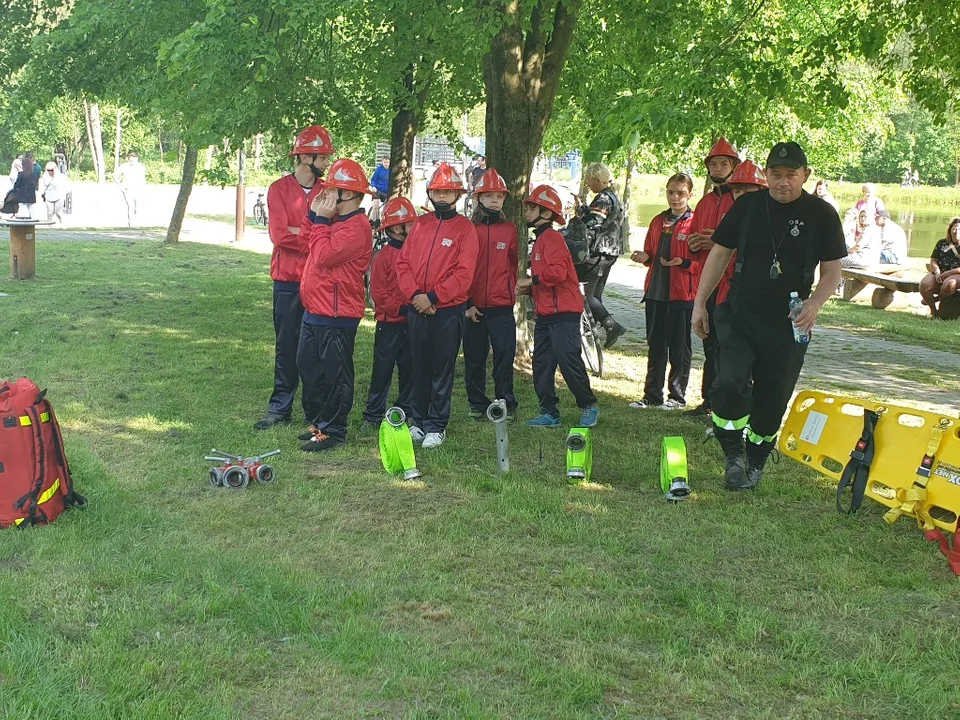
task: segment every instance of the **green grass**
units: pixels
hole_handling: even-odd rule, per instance
[[[859,334],[868,335],[941,350],[954,350],[960,346],[960,321],[942,321],[908,311],[890,308],[879,310],[867,305],[832,299],[820,311],[818,322],[828,327],[836,327]]]
[[[188,213],[186,217],[202,220],[219,222],[228,224],[232,226],[235,224],[235,215],[229,214],[208,214]],[[265,229],[265,226],[261,225],[251,214],[246,219],[246,227],[251,228]]]
[[[720,487],[717,447],[701,444],[702,426],[662,411],[630,412],[624,402],[638,393],[643,364],[633,356],[611,355],[610,377],[596,383],[603,412],[596,436],[595,487],[568,486],[564,480],[563,433],[511,428],[512,474],[497,475],[492,426],[470,424],[459,379],[448,443],[437,451],[418,453],[426,484],[404,487],[382,472],[374,445],[354,442],[326,458],[299,453],[292,426],[259,434],[250,428],[269,397],[273,346],[267,257],[204,244],[167,247],[151,242],[57,242],[52,231],[40,246],[36,282],[3,283],[0,301],[0,376],[28,375],[49,391],[60,415],[78,488],[90,498],[89,510],[69,512],[50,527],[3,533],[0,545],[0,716],[23,718],[580,718],[837,718],[954,717],[960,714],[956,653],[960,587],[933,546],[906,522],[888,528],[875,505],[853,520],[835,513],[830,483],[788,460],[771,467],[757,494],[728,496]],[[250,453],[281,447],[277,483],[238,492],[212,489],[203,455],[212,447]],[[686,437],[695,497],[680,506],[667,506],[658,488],[659,441],[665,433]],[[358,403],[365,398],[373,331],[368,319],[356,341]],[[518,376],[522,415],[532,414],[536,402],[527,376]],[[576,417],[565,393],[564,420]]]

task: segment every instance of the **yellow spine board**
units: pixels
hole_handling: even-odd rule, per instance
[[[779,439],[779,449],[783,454],[838,481],[863,430],[863,410],[868,409],[881,413],[874,437],[875,454],[870,469],[865,496],[888,507],[902,508],[905,498],[917,479],[917,472],[937,425],[946,424],[926,488],[926,510],[937,527],[950,532],[956,531],[960,508],[960,421],[954,417],[908,407],[812,391],[802,391],[794,400]],[[917,520],[916,512],[903,513]]]

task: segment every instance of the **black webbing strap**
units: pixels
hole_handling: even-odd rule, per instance
[[[757,207],[757,203],[754,203],[754,207],[746,213],[746,216],[741,224],[739,229],[737,253],[735,259],[734,274],[739,275],[741,274],[746,252],[746,247],[750,226],[755,214],[758,212]]]
[[[844,469],[837,488],[836,505],[839,512],[845,514],[855,513],[861,505],[863,499],[872,461],[875,453],[875,430],[882,413],[864,409],[864,427],[861,436],[850,455],[850,459]],[[849,486],[851,490],[850,507],[844,507],[843,500],[844,493]]]

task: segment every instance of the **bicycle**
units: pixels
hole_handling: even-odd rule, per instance
[[[586,367],[592,376],[603,378],[603,344],[601,340],[600,329],[584,297],[584,307],[580,317],[580,335],[582,355]],[[533,354],[533,342],[536,320],[533,310],[532,296],[524,296],[525,307],[524,311],[526,320],[528,351],[530,358]],[[585,283],[580,283],[581,292],[585,292]]]
[[[371,309],[375,310],[375,305],[370,294],[370,288],[371,272],[374,260],[380,251],[387,243],[389,239],[386,232],[382,230],[375,230],[373,237],[373,251],[370,263],[364,275],[365,294],[367,306]]]
[[[264,193],[258,193],[256,202],[253,207],[253,215],[256,223],[267,227],[268,222],[267,211],[265,203],[263,201]]]
[[[382,205],[387,202],[387,195],[378,191],[372,195],[370,207],[367,212],[368,219],[374,231],[378,230],[381,220],[380,215]]]

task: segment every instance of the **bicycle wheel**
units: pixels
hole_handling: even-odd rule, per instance
[[[254,205],[253,212],[254,218],[257,223],[262,225],[266,225],[267,221],[265,212],[264,208],[262,204],[258,202]]]
[[[586,365],[592,374],[597,377],[602,377],[603,369],[603,359],[602,344],[594,324],[592,313],[586,305],[580,317],[580,330],[582,350],[582,354]]]

